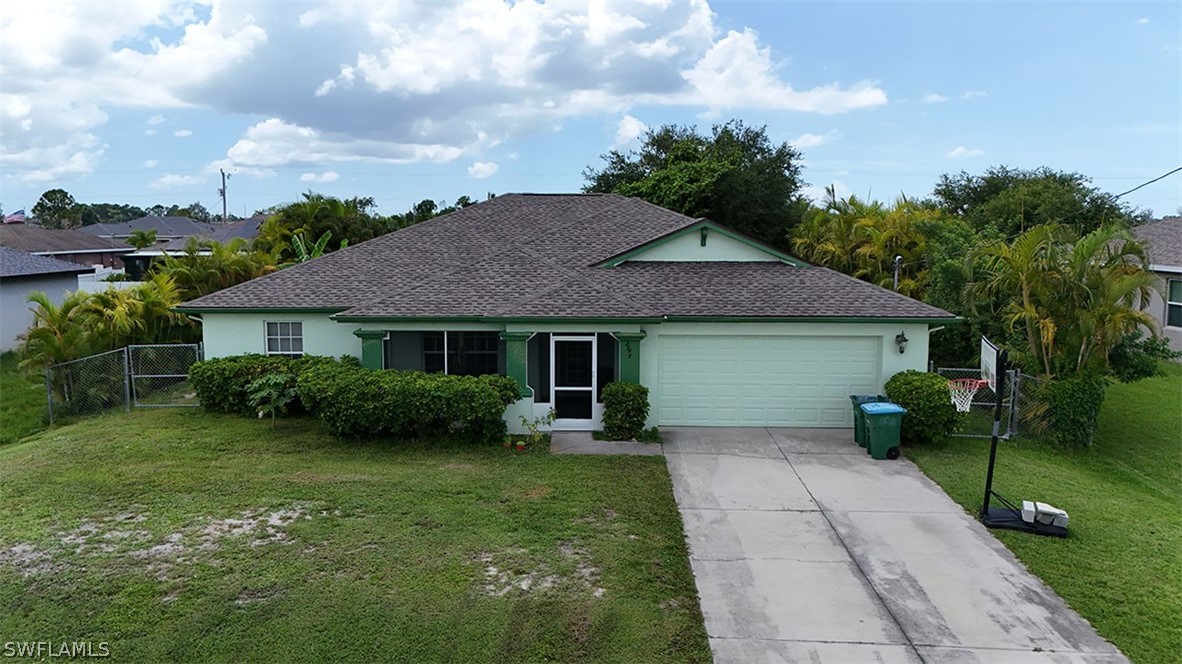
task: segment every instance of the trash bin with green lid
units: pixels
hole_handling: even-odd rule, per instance
[[[907,413],[906,409],[895,403],[865,403],[860,406],[864,416],[867,436],[867,450],[874,459],[894,459],[899,457],[900,432],[903,415]]]
[[[859,406],[866,403],[887,402],[890,400],[884,395],[851,395],[850,398],[853,410],[854,420],[854,435],[855,441],[861,448],[867,448],[865,424],[863,413]]]

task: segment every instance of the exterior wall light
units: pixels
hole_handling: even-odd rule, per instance
[[[909,340],[906,336],[904,332],[900,332],[895,338],[899,353],[902,354],[905,352],[907,344]]]

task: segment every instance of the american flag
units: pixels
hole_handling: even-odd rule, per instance
[[[25,210],[21,209],[13,213],[3,217],[3,223],[7,224],[12,223],[24,223],[26,219]]]

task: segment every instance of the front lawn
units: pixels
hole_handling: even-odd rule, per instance
[[[999,445],[994,489],[1012,501],[1035,499],[1066,509],[1071,516],[1070,537],[1063,540],[1001,530],[992,531],[1029,567],[1133,661],[1151,663],[1176,661],[1182,651],[1182,367],[1171,363],[1167,376],[1109,388],[1102,411],[1096,441],[1089,450],[1070,451],[1023,439]],[[980,511],[989,440],[952,439],[942,445],[908,448],[905,454],[971,513]]]
[[[269,422],[184,410],[156,410],[104,416],[40,434],[0,450],[0,633],[5,641],[106,641],[116,661],[564,661],[710,661],[680,520],[663,459],[644,457],[566,457],[493,448],[438,448],[346,443],[326,437],[313,420],[282,420],[273,432]]]
[[[10,443],[41,430],[46,426],[47,397],[44,381],[41,377],[25,377],[17,368],[20,359],[14,352],[0,353],[0,446]]]

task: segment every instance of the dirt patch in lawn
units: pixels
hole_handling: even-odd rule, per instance
[[[111,570],[139,569],[159,581],[183,580],[183,569],[195,564],[220,565],[215,553],[227,545],[241,544],[251,547],[292,544],[294,540],[289,530],[297,522],[340,515],[340,511],[319,509],[309,504],[294,504],[272,510],[250,510],[232,517],[205,517],[180,529],[158,536],[146,529],[151,515],[139,512],[122,512],[110,517],[85,519],[77,526],[52,532],[45,543],[21,542],[5,547],[0,544],[0,567],[9,567],[23,578],[49,576],[75,568],[87,567],[87,558],[101,557],[112,563]]]
[[[471,562],[481,568],[480,589],[484,594],[495,597],[527,595],[550,592],[561,592],[587,594],[597,598],[604,596],[605,590],[600,584],[600,571],[592,562],[587,550],[575,543],[563,542],[557,548],[557,556],[534,556],[524,549],[509,549],[494,553],[484,552],[474,556]]]

